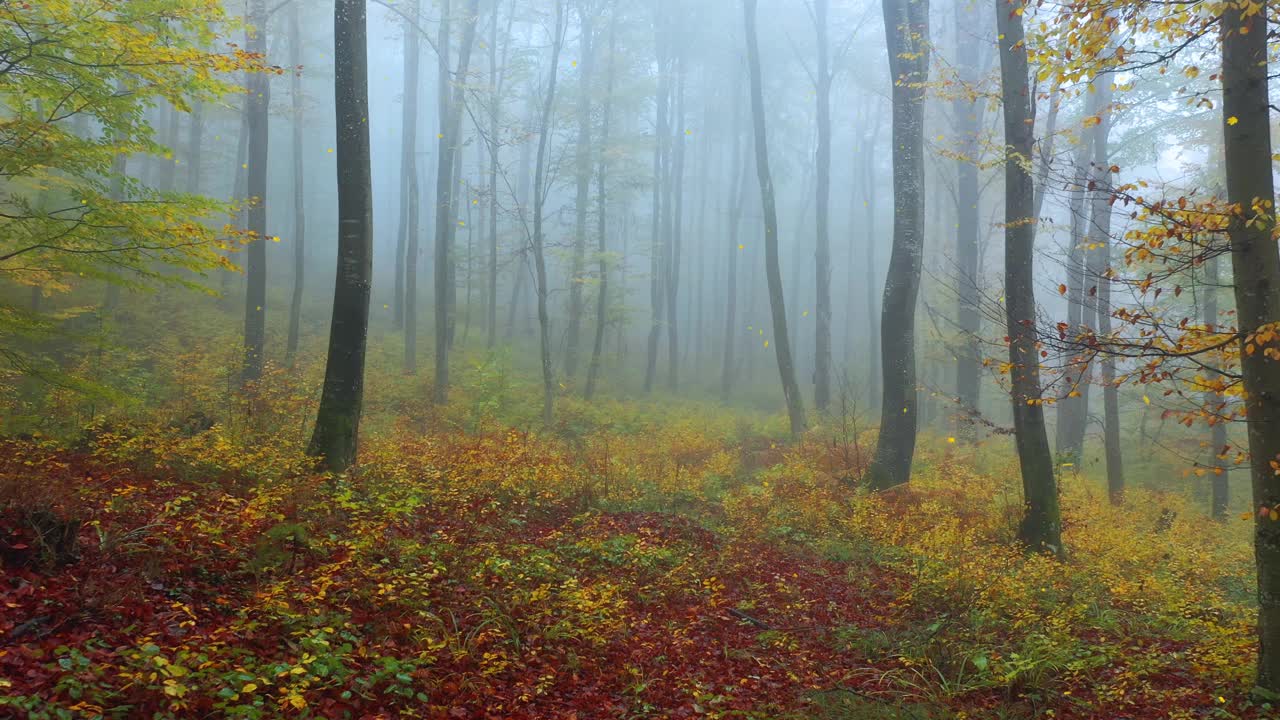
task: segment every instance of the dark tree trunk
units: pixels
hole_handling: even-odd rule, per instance
[[[928,76],[928,0],[882,0],[892,81],[894,224],[893,247],[882,300],[881,347],[883,386],[880,430],[874,460],[867,474],[873,489],[891,488],[909,480],[918,424],[917,379],[914,326],[923,257],[925,196],[924,155],[924,85]]]
[[[453,249],[456,228],[455,179],[459,164],[457,158],[461,143],[461,116],[465,100],[465,87],[476,30],[479,0],[468,0],[456,75],[450,80],[448,65],[449,3],[445,3],[446,18],[442,20],[441,40],[438,49],[441,58],[440,95],[442,131],[440,135],[436,182],[435,255],[434,279],[435,283],[435,366],[433,402],[441,405],[447,401],[449,381],[448,361],[456,313],[456,284],[453,269],[456,260]]]
[[[298,2],[291,2],[289,10],[291,82],[290,89],[292,105],[292,146],[294,215],[293,260],[294,281],[291,299],[286,354],[287,362],[292,366],[299,346],[301,311],[304,291],[306,238],[305,183],[303,152],[303,124],[304,114],[301,69],[303,58]]]
[[[616,50],[617,8],[611,6],[608,58],[606,73],[606,92],[602,109],[602,126],[599,144],[601,149],[598,165],[597,186],[597,243],[599,283],[596,301],[596,323],[593,347],[584,394],[585,399],[589,400],[593,397],[600,369],[607,325],[609,283],[607,254],[607,178],[608,164],[607,155],[610,136],[614,83],[614,58]]]
[[[356,461],[361,410],[372,271],[373,240],[368,101],[366,17],[365,0],[335,0],[335,81],[337,144],[338,228],[338,258],[333,310],[324,385],[315,428],[308,450],[309,454],[321,458],[329,471],[342,472]]]
[[[536,276],[537,307],[540,336],[540,350],[544,393],[543,406],[543,423],[549,427],[553,421],[554,388],[555,384],[550,347],[551,342],[547,301],[548,295],[548,282],[545,258],[543,230],[543,217],[544,207],[549,188],[545,187],[547,156],[556,91],[559,61],[564,39],[566,21],[563,0],[556,0],[556,21],[549,70],[549,74],[539,126],[539,140],[534,178],[533,248]]]
[[[776,358],[789,417],[792,436],[796,438],[806,430],[806,422],[802,398],[796,380],[789,340],[785,305],[778,253],[778,225],[772,177],[769,164],[764,102],[756,24],[757,0],[744,0],[747,53],[755,143],[756,162],[765,226],[766,274],[771,306],[773,338]]]
[[[1242,337],[1241,367],[1246,395],[1245,401],[1252,482],[1259,609],[1258,635],[1260,640],[1256,685],[1260,695],[1273,700],[1280,691],[1280,525],[1261,510],[1280,506],[1280,479],[1272,465],[1280,459],[1280,364],[1267,357],[1278,341],[1262,342],[1256,336],[1257,331],[1280,321],[1280,262],[1273,237],[1274,215],[1254,212],[1255,203],[1273,204],[1274,198],[1268,81],[1268,2],[1252,13],[1234,4],[1224,8],[1221,22],[1223,83],[1222,107],[1228,201],[1237,209],[1229,227],[1237,316]],[[1251,343],[1256,351],[1246,351]]]
[[[262,374],[265,356],[267,262],[266,245],[268,147],[270,90],[269,74],[264,72],[251,73],[247,100],[248,134],[247,181],[249,242],[246,252],[246,287],[244,317],[244,356],[242,380],[245,384],[258,380]],[[247,51],[265,55],[267,24],[266,0],[251,0],[251,19],[254,26],[247,43]]]
[[[394,305],[394,322],[396,328],[404,328],[407,302],[416,302],[416,298],[408,298],[406,294],[406,270],[409,259],[408,253],[411,237],[416,237],[419,213],[417,185],[417,142],[419,95],[420,51],[421,40],[418,25],[420,14],[419,0],[411,0],[408,10],[409,22],[405,25],[404,50],[404,77],[402,119],[402,143],[399,204],[400,208],[396,250]]]
[[[578,132],[576,152],[576,221],[569,282],[569,312],[565,356],[565,374],[567,378],[575,378],[577,370],[583,312],[583,287],[585,276],[588,212],[588,205],[590,201],[591,159],[591,89],[593,26],[594,8],[583,6],[579,10],[580,58],[578,65],[579,81],[579,94],[577,112]]]
[[[1047,435],[1041,396],[1033,275],[1035,226],[1034,215],[1034,180],[1026,165],[1032,159],[1033,131],[1027,57],[1021,11],[1024,3],[996,0],[996,25],[999,44],[1006,155],[1005,164],[1005,297],[1015,438],[1023,482],[1025,511],[1019,534],[1022,541],[1034,551],[1062,555],[1060,512],[1052,457]]]
[[[831,79],[827,30],[829,0],[814,0],[814,20],[817,36],[817,117],[816,240],[815,263],[816,276],[815,388],[815,405],[818,413],[826,413],[830,399],[831,351],[831,267],[829,225],[830,176],[831,168],[831,135],[830,102]]]

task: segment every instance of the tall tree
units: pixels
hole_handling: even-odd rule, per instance
[[[416,298],[408,298],[406,291],[407,267],[410,262],[417,263],[416,253],[411,257],[407,255],[411,238],[416,238],[419,219],[419,203],[417,153],[417,142],[419,99],[420,51],[421,39],[419,27],[420,0],[410,0],[407,12],[408,16],[404,32],[404,80],[402,100],[400,184],[399,203],[399,225],[396,248],[394,299],[394,320],[396,327],[404,327],[407,303],[416,303]],[[406,368],[412,360],[406,356]]]
[[[664,287],[666,291],[668,350],[668,388],[674,392],[678,382],[679,353],[678,295],[681,265],[682,247],[685,151],[685,57],[682,49],[678,49],[674,60],[675,74],[673,112],[673,121],[670,126],[671,161],[666,182],[667,200],[664,209],[664,224],[667,228],[665,235],[668,239],[665,256]]]
[[[815,405],[819,413],[826,412],[830,399],[831,351],[831,267],[829,225],[830,179],[831,169],[831,126],[830,99],[832,80],[830,68],[828,35],[827,31],[829,0],[813,0],[813,18],[817,39],[816,102],[817,106],[816,195],[816,249],[815,253],[816,287],[815,375],[814,380]]]
[[[479,0],[469,0],[463,20],[464,26],[456,72],[450,80],[448,53],[449,19],[444,16],[437,51],[441,59],[440,96],[442,131],[440,135],[437,167],[435,241],[434,255],[435,309],[435,370],[433,401],[441,404],[447,401],[449,380],[448,359],[456,313],[456,285],[452,269],[456,259],[453,251],[456,228],[456,175],[460,167],[458,156],[461,145],[461,117],[465,101],[466,80],[477,27]],[[449,13],[449,2],[444,3],[444,12]]]
[[[290,2],[289,15],[289,32],[291,75],[290,93],[292,106],[291,125],[294,217],[293,248],[293,267],[294,281],[291,298],[286,353],[287,362],[292,364],[298,350],[305,275],[306,226],[305,185],[303,142],[304,104],[301,69],[303,58],[298,1]]]
[[[1280,525],[1262,510],[1280,506],[1280,475],[1275,474],[1275,463],[1280,462],[1280,364],[1267,356],[1280,342],[1274,330],[1280,318],[1280,260],[1273,237],[1275,218],[1272,210],[1275,197],[1272,162],[1271,124],[1268,82],[1268,1],[1255,4],[1226,4],[1221,19],[1222,67],[1222,105],[1225,170],[1228,200],[1234,206],[1227,232],[1231,250],[1237,316],[1241,338],[1241,369],[1243,377],[1254,508],[1255,540],[1259,609],[1259,650],[1256,685],[1260,695],[1272,699],[1280,695]]]
[[[796,381],[788,333],[784,295],[779,264],[778,243],[778,224],[772,176],[769,163],[757,28],[757,0],[744,0],[746,42],[755,143],[756,164],[765,226],[766,273],[772,316],[773,343],[793,436],[799,436],[807,428],[802,398]]]
[[[882,490],[909,480],[918,424],[915,342],[915,312],[919,292],[924,240],[925,177],[924,172],[924,85],[928,78],[929,46],[928,0],[881,0],[892,82],[892,138],[894,206],[893,247],[882,300],[881,345],[883,388],[880,429],[874,460],[868,472],[871,486]]]
[[[730,197],[727,204],[729,210],[727,244],[727,266],[725,330],[722,352],[723,358],[721,381],[721,402],[729,402],[736,365],[735,357],[736,339],[739,334],[737,327],[738,274],[739,232],[741,216],[746,204],[747,180],[745,156],[746,149],[743,145],[743,116],[740,105],[742,93],[742,72],[736,69],[733,73],[732,93],[730,103],[733,125],[730,148],[732,159],[729,188]]]
[[[1229,502],[1228,470],[1225,455],[1227,451],[1227,423],[1224,402],[1215,391],[1211,390],[1205,392],[1203,405],[1210,410],[1210,428],[1209,447],[1213,472],[1211,480],[1211,514],[1214,519],[1221,521],[1226,519]],[[1216,256],[1207,260],[1204,265],[1205,271],[1202,291],[1204,299],[1203,312],[1203,322],[1210,333],[1219,333],[1219,312],[1217,295],[1219,280],[1219,261]]]
[[[1070,217],[1070,244],[1066,259],[1067,271],[1068,331],[1073,339],[1072,357],[1067,360],[1064,377],[1066,396],[1059,401],[1056,434],[1056,453],[1063,462],[1074,467],[1081,460],[1088,417],[1088,378],[1090,367],[1087,349],[1075,339],[1084,338],[1089,330],[1084,326],[1092,321],[1085,307],[1093,308],[1094,295],[1085,293],[1086,266],[1092,255],[1086,251],[1085,228],[1086,223],[1085,206],[1086,188],[1088,180],[1089,137],[1085,137],[1075,152],[1073,178],[1069,187],[1068,210]],[[1090,102],[1094,102],[1094,96],[1090,95]]]
[[[956,250],[957,326],[962,336],[956,357],[956,399],[962,417],[957,434],[964,438],[973,438],[975,429],[973,422],[964,419],[977,413],[980,407],[982,350],[979,275],[979,214],[980,192],[978,168],[986,101],[979,99],[977,84],[983,72],[980,66],[980,39],[986,36],[981,27],[978,3],[955,2],[956,68],[959,89],[952,103],[953,121],[959,144],[956,166]]]
[[[650,278],[651,320],[647,344],[644,392],[651,392],[656,374],[657,360],[666,295],[663,284],[666,252],[670,240],[664,226],[664,213],[668,212],[669,203],[664,203],[664,180],[669,163],[669,127],[668,108],[670,97],[670,78],[668,57],[667,36],[662,27],[662,18],[659,10],[654,19],[655,49],[658,77],[656,103],[656,127],[653,163],[652,210],[652,245],[650,251]]]
[[[324,385],[315,427],[307,453],[321,458],[329,470],[340,473],[356,461],[359,422],[361,416],[373,255],[372,202],[368,113],[367,42],[365,0],[336,0],[334,16],[335,104],[337,135],[338,248],[336,281]]]
[[[1056,481],[1043,410],[1039,371],[1040,357],[1036,327],[1036,305],[1033,280],[1035,226],[1034,207],[1034,179],[1029,168],[1033,147],[1033,122],[1023,19],[1024,0],[996,0],[996,23],[999,51],[1005,149],[1005,300],[1011,374],[1011,391],[1016,445],[1023,481],[1025,509],[1019,538],[1035,551],[1062,554],[1061,527]]]
[[[248,227],[250,237],[246,252],[246,289],[244,313],[244,355],[242,381],[246,383],[258,380],[262,374],[265,356],[267,261],[266,247],[267,201],[267,172],[268,166],[270,83],[267,73],[254,73],[249,76],[246,116],[248,123],[247,163]],[[250,0],[250,19],[253,24],[246,44],[248,52],[265,56],[268,18],[266,0]]]
[[[567,23],[565,17],[564,0],[556,0],[555,19],[548,79],[544,94],[539,125],[539,138],[533,185],[534,205],[532,246],[535,262],[537,306],[540,336],[540,353],[544,390],[543,421],[546,426],[552,425],[555,381],[551,358],[548,306],[548,282],[546,265],[543,215],[549,188],[546,183],[548,146],[550,140],[560,58]]]
[[[580,0],[578,8],[580,37],[578,70],[579,76],[579,88],[577,114],[578,132],[576,152],[576,220],[569,281],[569,312],[565,356],[565,375],[571,379],[576,375],[583,313],[583,291],[592,166],[591,157],[591,126],[592,122],[591,89],[593,57],[593,20],[596,10],[587,0]]]
[[[1109,337],[1112,330],[1110,251],[1111,245],[1112,186],[1108,143],[1111,124],[1111,74],[1102,74],[1091,83],[1091,91],[1097,98],[1101,111],[1093,128],[1093,155],[1091,181],[1092,193],[1090,215],[1090,236],[1096,245],[1097,271],[1092,278],[1097,284],[1097,333],[1103,337]],[[1102,357],[1101,378],[1104,406],[1104,438],[1105,462],[1110,500],[1114,503],[1120,502],[1124,489],[1123,465],[1121,449],[1118,390],[1116,379],[1116,362],[1114,353],[1104,353]]]
[[[607,190],[608,158],[615,77],[616,32],[618,20],[616,4],[611,1],[608,55],[606,71],[606,90],[602,109],[601,134],[599,142],[600,151],[597,168],[597,244],[599,284],[596,301],[596,324],[593,346],[584,395],[587,400],[592,399],[600,370],[607,325],[609,290],[607,230],[608,201]]]

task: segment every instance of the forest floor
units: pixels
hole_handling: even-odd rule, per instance
[[[244,442],[245,429],[203,422],[96,425],[77,442],[11,438],[0,446],[0,716],[43,718],[234,717],[663,718],[1262,718],[1271,711],[1248,701],[1252,647],[1251,558],[1243,522],[1212,524],[1186,498],[1138,491],[1116,509],[1083,477],[1064,481],[1067,562],[1027,556],[1013,546],[1018,494],[1011,465],[980,473],[968,447],[925,442],[912,486],[877,497],[856,487],[870,434],[821,433],[794,445],[733,422],[719,409],[650,417],[651,410],[613,402],[603,410],[569,406],[576,419],[547,434],[486,422],[467,428],[412,413],[366,442],[359,471],[337,479],[312,473],[288,440]]]

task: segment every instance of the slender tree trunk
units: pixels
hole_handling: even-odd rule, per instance
[[[594,9],[583,4],[579,9],[580,58],[577,69],[579,74],[579,94],[577,112],[578,132],[576,152],[576,217],[573,250],[569,281],[569,318],[566,341],[565,374],[568,378],[576,377],[583,312],[583,285],[585,281],[588,205],[590,201],[591,159],[591,79],[593,60],[593,23]]]
[[[802,397],[796,381],[787,327],[787,320],[778,253],[778,225],[772,177],[769,164],[764,102],[756,24],[757,0],[744,0],[747,53],[755,143],[756,164],[765,224],[766,274],[771,306],[775,353],[789,417],[792,436],[796,438],[806,430],[806,422]]]
[[[246,252],[246,289],[244,315],[244,357],[242,381],[248,383],[260,379],[263,369],[265,352],[267,263],[266,246],[268,148],[270,89],[269,74],[253,72],[250,77],[247,112],[248,120],[248,170],[247,175],[249,243]],[[267,24],[266,0],[251,0],[251,17],[254,27],[247,41],[247,51],[265,55]]]
[[[1034,215],[1034,180],[1026,165],[1031,160],[1033,147],[1033,123],[1021,0],[996,0],[996,23],[999,46],[1006,155],[1005,164],[1005,292],[1015,438],[1023,482],[1025,513],[1020,529],[1020,539],[1035,551],[1062,555],[1060,515],[1054,469],[1045,424],[1040,385],[1033,272],[1035,227]]]
[[[373,242],[368,100],[366,17],[365,0],[335,0],[335,96],[337,135],[338,245],[337,272],[325,378],[315,429],[308,450],[310,455],[320,457],[329,470],[342,473],[356,461],[361,410],[372,271]]]
[[[406,287],[407,256],[410,237],[416,233],[416,222],[418,214],[418,198],[411,186],[416,185],[417,171],[417,141],[419,94],[420,54],[421,37],[418,26],[420,15],[420,0],[411,0],[407,12],[410,19],[404,30],[404,77],[402,119],[402,146],[400,180],[400,223],[397,235],[394,301],[394,320],[396,328],[403,328],[405,323]]]
[[[162,107],[160,112],[164,119],[165,126],[163,131],[162,140],[163,145],[168,149],[168,157],[157,158],[160,165],[156,188],[163,192],[171,192],[176,189],[177,171],[177,155],[176,148],[179,136],[179,114],[171,105]]]
[[[1088,414],[1088,377],[1090,370],[1088,351],[1081,341],[1087,331],[1084,322],[1086,303],[1092,308],[1092,294],[1086,298],[1086,261],[1092,257],[1085,249],[1085,203],[1090,139],[1086,137],[1077,149],[1073,181],[1069,193],[1068,206],[1070,217],[1070,245],[1067,258],[1067,274],[1068,326],[1074,354],[1067,362],[1066,375],[1067,395],[1058,402],[1058,422],[1056,430],[1056,442],[1057,454],[1063,463],[1074,467],[1081,461]]]
[[[817,123],[818,129],[816,194],[816,244],[815,259],[816,281],[815,386],[815,405],[818,413],[826,413],[830,401],[831,347],[831,267],[829,225],[830,176],[831,170],[831,135],[830,100],[831,78],[827,30],[829,0],[814,0],[814,19],[817,36]]]
[[[495,5],[489,48],[490,80],[492,91],[490,100],[489,135],[490,166],[489,171],[489,242],[487,323],[488,327],[487,348],[491,350],[497,345],[497,292],[499,276],[498,249],[498,182],[500,166],[500,146],[499,137],[503,90],[506,75],[505,68],[511,28],[515,15],[515,0],[513,0],[508,15],[502,61],[498,62],[497,50],[498,40],[498,11]]]
[[[1280,460],[1280,365],[1267,356],[1279,344],[1272,331],[1280,318],[1280,261],[1272,234],[1275,223],[1273,211],[1255,212],[1258,202],[1270,209],[1275,197],[1273,176],[1268,81],[1268,2],[1252,10],[1231,4],[1224,8],[1221,22],[1223,83],[1222,107],[1228,201],[1237,208],[1227,231],[1231,247],[1237,316],[1242,337],[1241,358],[1251,466],[1259,608],[1258,636],[1260,640],[1256,685],[1259,695],[1273,701],[1280,693],[1280,524],[1272,520],[1267,511],[1280,505],[1280,478],[1273,469]],[[1260,330],[1269,331],[1267,341],[1257,335]]]
[[[667,186],[669,197],[667,209],[670,215],[670,232],[666,235],[670,239],[668,245],[665,288],[667,293],[668,375],[668,389],[674,392],[678,385],[679,352],[678,297],[682,248],[683,206],[683,185],[685,158],[684,128],[685,118],[685,83],[684,58],[682,52],[677,52],[675,86],[674,121],[670,128],[673,147],[671,168]]]
[[[729,189],[730,196],[727,205],[729,209],[728,225],[726,303],[721,384],[721,402],[729,403],[736,368],[735,349],[739,332],[737,327],[738,279],[738,257],[742,250],[739,241],[739,231],[741,215],[744,210],[747,190],[745,148],[742,144],[743,122],[740,101],[742,93],[742,71],[735,71],[730,106],[734,120],[731,140],[732,166]]]
[[[189,128],[188,141],[188,156],[187,177],[185,192],[189,194],[200,194],[203,155],[202,151],[204,127],[204,101],[197,101],[193,106],[191,123]]]
[[[545,201],[549,188],[545,187],[547,152],[550,139],[560,56],[563,44],[566,23],[564,5],[564,0],[556,0],[556,17],[549,73],[539,127],[539,140],[534,179],[534,218],[533,247],[537,287],[536,286],[542,372],[544,389],[543,412],[543,425],[551,426],[553,419],[554,387],[555,383],[550,350],[550,333],[547,301],[548,291],[548,282],[545,258],[543,230],[543,216]]]
[[[863,174],[862,190],[864,199],[866,233],[865,238],[864,286],[865,294],[865,309],[867,316],[867,396],[874,409],[875,398],[880,397],[882,373],[880,363],[882,350],[881,343],[880,309],[876,305],[877,289],[877,245],[879,238],[876,230],[877,200],[877,184],[875,175],[874,152],[878,145],[882,116],[876,112],[876,122],[861,159]]]
[[[609,282],[607,252],[607,211],[608,207],[607,184],[608,158],[614,85],[614,61],[616,50],[617,9],[611,2],[608,59],[606,74],[606,92],[602,109],[602,122],[597,181],[597,244],[599,284],[596,301],[596,326],[592,352],[584,394],[585,399],[589,400],[593,397],[600,370],[607,326]]]
[[[1091,202],[1091,235],[1096,234],[1097,252],[1103,272],[1096,280],[1098,284],[1097,303],[1097,328],[1099,336],[1108,339],[1112,330],[1110,250],[1111,246],[1111,178],[1108,144],[1110,121],[1111,76],[1105,74],[1092,83],[1101,108],[1100,121],[1094,128],[1093,151],[1093,188]],[[1101,370],[1104,410],[1104,444],[1109,497],[1113,504],[1118,504],[1122,498],[1125,486],[1120,441],[1118,388],[1116,384],[1115,354],[1104,353]]]
[[[872,488],[885,489],[905,482],[909,479],[918,425],[917,380],[914,327],[923,256],[925,196],[924,155],[924,85],[928,76],[928,0],[882,0],[892,81],[894,224],[893,248],[882,301],[881,350],[884,383],[879,436],[874,460],[868,474]]]
[[[670,235],[664,235],[663,215],[665,211],[663,199],[664,179],[666,172],[668,153],[668,107],[670,84],[665,40],[658,25],[659,17],[655,22],[657,63],[659,76],[656,103],[657,127],[654,152],[652,204],[653,208],[652,229],[652,245],[650,253],[650,291],[652,310],[652,319],[648,336],[644,388],[645,393],[651,392],[655,378],[660,334],[664,313],[665,292],[663,285],[666,249]]]
[[[456,287],[454,272],[453,242],[456,228],[455,178],[458,162],[457,157],[461,142],[461,115],[465,98],[465,87],[476,30],[479,0],[469,0],[464,19],[463,39],[460,46],[456,77],[451,81],[448,66],[449,2],[445,3],[438,52],[441,57],[440,96],[442,131],[439,140],[439,154],[437,168],[435,239],[435,370],[433,402],[441,405],[447,401],[449,381],[448,360],[456,309]],[[448,96],[452,87],[452,100]]]
[[[957,326],[962,336],[956,360],[956,399],[961,417],[958,423],[957,436],[969,440],[976,439],[975,419],[980,410],[982,351],[978,249],[980,192],[978,165],[980,161],[980,134],[983,130],[986,101],[967,94],[980,80],[979,56],[980,38],[988,36],[981,29],[979,14],[983,6],[957,2],[955,6],[957,69],[963,87],[953,103],[952,111],[960,144],[956,167],[956,197]]]
[[[286,356],[288,364],[292,365],[296,357],[299,344],[301,311],[304,291],[306,235],[305,188],[305,174],[303,154],[303,127],[304,113],[301,71],[303,57],[298,2],[291,2],[289,11],[291,80],[290,90],[292,105],[292,146],[294,211],[295,215],[293,244],[294,280],[291,299]],[[398,270],[397,281],[401,278]]]
[[[1207,391],[1204,395],[1203,406],[1210,410],[1210,430],[1209,447],[1213,474],[1211,478],[1211,513],[1215,520],[1222,521],[1226,519],[1229,503],[1228,466],[1225,456],[1227,449],[1227,421],[1222,418],[1225,414],[1225,398],[1213,391]],[[1205,262],[1204,295],[1204,311],[1203,322],[1210,333],[1217,333],[1219,312],[1217,295],[1219,279],[1219,261],[1216,256]]]

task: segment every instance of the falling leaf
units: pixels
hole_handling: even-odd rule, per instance
[[[1151,404],[1150,398],[1146,395],[1144,394],[1142,397],[1144,404],[1149,405]]]
[[[1229,126],[1234,126],[1239,122],[1237,116],[1228,117],[1226,121]]]

